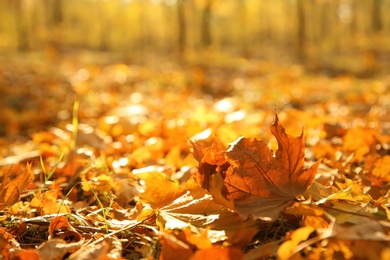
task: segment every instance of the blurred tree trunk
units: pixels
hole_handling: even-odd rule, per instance
[[[237,10],[238,20],[241,30],[240,34],[239,44],[241,47],[241,53],[245,56],[249,56],[248,38],[247,15],[247,9],[245,1],[242,0],[237,2],[237,6],[238,12]]]
[[[46,21],[46,25],[50,32],[49,36],[45,40],[45,49],[46,53],[51,59],[55,60],[58,56],[58,54],[62,46],[64,45],[61,28],[61,24],[63,23],[63,0],[45,0],[44,3],[47,14],[48,19]]]
[[[212,14],[211,12],[213,0],[206,0],[203,9],[201,20],[201,43],[202,47],[208,47],[210,46],[212,42],[211,29],[210,25],[211,15]]]
[[[20,51],[28,51],[32,49],[40,48],[42,43],[44,39],[42,32],[48,28],[46,28],[45,3],[43,0],[37,0],[33,1],[27,0],[13,0],[12,3],[14,18],[14,22],[16,30],[17,44],[17,49]]]
[[[58,26],[63,22],[63,0],[47,0],[46,2],[46,6],[48,6],[50,14],[50,21],[51,25]]]
[[[104,52],[109,50],[109,47],[108,36],[110,29],[108,25],[106,19],[105,21],[104,17],[100,17],[99,20],[100,20],[99,25],[100,25],[99,42],[99,50]]]
[[[351,5],[352,15],[351,13],[350,29],[350,33],[353,37],[357,35],[358,21],[357,16],[358,4],[356,2],[352,2]]]
[[[186,29],[185,10],[184,0],[178,0],[177,3],[178,26],[178,48],[181,55],[185,50],[186,46]]]
[[[321,18],[320,30],[321,34],[320,35],[321,39],[327,39],[328,35],[329,35],[329,31],[331,27],[329,16],[329,9],[331,6],[327,3],[329,2],[322,2],[321,4],[320,2]]]
[[[298,57],[302,63],[305,59],[305,53],[306,23],[304,7],[304,4],[305,0],[297,0],[297,48],[298,46],[297,53]]]
[[[109,39],[111,31],[111,18],[110,14],[107,10],[107,7],[109,7],[105,5],[110,3],[102,2],[95,2],[95,5],[97,17],[96,18],[99,25],[99,38],[98,49],[101,51],[107,51],[111,48],[110,47]]]
[[[375,34],[381,31],[383,26],[381,14],[380,9],[381,11],[381,7],[382,1],[380,0],[373,0],[372,19],[372,28]]]
[[[29,22],[30,20],[31,22],[31,10],[32,6],[27,3],[26,1],[22,0],[17,0],[13,2],[14,6],[15,14],[15,21],[17,33],[18,50],[21,51],[27,51],[31,49],[30,37]]]
[[[18,50],[21,51],[26,51],[30,50],[29,35],[29,31],[26,27],[25,23],[21,21],[18,21],[17,24],[17,30],[18,46]],[[17,20],[19,20],[18,18]]]
[[[138,43],[138,49],[142,55],[146,54],[152,48],[154,48],[154,44],[152,40],[151,30],[150,26],[148,8],[148,2],[143,0],[139,0],[138,2],[139,6],[138,23],[140,27]]]

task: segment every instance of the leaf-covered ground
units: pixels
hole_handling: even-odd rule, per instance
[[[296,259],[390,259],[390,193],[390,82],[387,76],[379,76],[374,79],[358,79],[346,74],[331,78],[323,75],[311,75],[298,65],[283,66],[254,60],[201,57],[186,64],[154,60],[142,63],[119,62],[109,56],[84,53],[47,59],[35,54],[1,60],[0,69],[0,216],[0,249],[4,259]]]

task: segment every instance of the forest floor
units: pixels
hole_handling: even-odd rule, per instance
[[[92,259],[206,259],[307,259],[390,259],[390,77],[360,78],[345,73],[335,77],[309,73],[300,65],[280,65],[266,61],[202,57],[207,63],[195,61],[186,64],[157,60],[141,63],[121,61],[109,55],[86,53],[63,56],[31,54],[0,60],[0,249],[4,259]]]

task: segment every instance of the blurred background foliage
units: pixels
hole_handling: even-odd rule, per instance
[[[390,18],[387,14],[390,9],[390,0],[275,0],[271,1],[251,0],[1,0],[0,5],[0,50],[3,55],[19,53],[43,51],[47,57],[54,59],[63,54],[68,55],[77,50],[84,50],[114,53],[124,58],[142,60],[159,55],[187,61],[195,57],[202,57],[204,64],[210,62],[198,54],[209,53],[216,53],[221,56],[240,57],[247,59],[261,59],[289,63],[300,63],[309,70],[326,73],[330,75],[348,72],[367,77],[378,72],[385,72],[390,62]]]

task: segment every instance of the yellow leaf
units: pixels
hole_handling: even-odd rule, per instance
[[[144,183],[144,190],[141,194],[141,197],[144,202],[150,204],[154,207],[158,207],[164,205],[165,205],[175,199],[181,195],[185,192],[185,187],[178,184],[169,180],[166,174],[161,172],[145,172],[136,174],[136,176],[140,178]]]
[[[51,190],[44,192],[43,196],[41,191],[37,192],[34,197],[30,203],[30,206],[33,207],[39,208],[44,214],[65,213],[69,213],[70,211],[66,204],[62,203],[61,201],[57,201],[59,190]]]
[[[324,214],[324,210],[316,206],[312,205],[308,205],[300,203],[295,203],[290,207],[288,207],[285,211],[285,213],[294,215],[298,215],[321,216]]]
[[[374,170],[373,168],[372,174],[376,177],[386,182],[390,182],[390,155],[387,155],[377,160],[375,163]]]
[[[291,240],[289,240],[283,243],[279,248],[277,252],[277,255],[278,259],[282,260],[286,260],[293,256],[296,252],[296,249],[297,245],[303,241],[307,240],[310,234],[316,230],[312,227],[303,227],[294,231],[294,232],[291,237]]]

